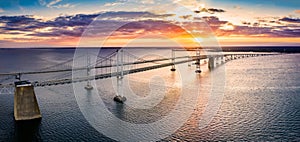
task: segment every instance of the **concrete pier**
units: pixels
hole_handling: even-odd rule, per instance
[[[25,120],[30,120],[37,119],[42,117],[40,111],[37,100],[35,95],[34,88],[31,84],[26,84],[24,85],[16,85],[15,93],[14,98],[14,117],[16,121]]]

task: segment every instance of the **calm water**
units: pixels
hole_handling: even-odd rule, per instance
[[[195,67],[187,67],[187,63],[180,66],[185,70],[181,72],[181,78],[189,81],[188,86],[200,88],[200,95],[197,106],[189,120],[178,131],[162,141],[300,141],[300,54],[287,55],[256,57],[236,60],[226,63],[226,84],[224,97],[217,113],[207,127],[199,130],[198,121],[206,107],[210,92],[211,73],[207,70],[206,65],[203,65],[203,72],[200,76],[194,73]],[[39,104],[43,117],[40,121],[24,123],[15,123],[13,116],[13,94],[0,94],[0,141],[113,141],[97,131],[87,122],[79,109],[73,92],[72,85],[63,85],[47,87],[35,88]],[[132,90],[137,94],[141,96],[147,96],[152,88],[156,88],[158,92],[163,91],[166,97],[158,106],[150,110],[139,110],[117,104],[111,100],[115,95],[111,86],[109,85],[110,79],[97,81],[97,89],[101,92],[100,96],[104,101],[109,111],[110,111],[122,120],[133,123],[147,123],[154,122],[160,119],[170,111],[176,103],[181,85],[176,83],[180,75],[169,71],[170,67],[128,76]],[[42,49],[44,50],[20,49],[15,50],[0,49],[0,68],[1,72],[21,71],[27,71],[47,67],[70,59],[73,55],[73,50]],[[164,91],[160,86],[161,80],[148,78],[158,74],[162,78],[167,87]],[[213,72],[217,72],[222,68],[216,68]],[[170,51],[159,51],[168,54]],[[138,52],[148,52],[150,51],[140,50]],[[43,76],[38,76],[41,78],[50,78]],[[27,76],[28,80],[33,77]],[[187,94],[193,92],[182,92]],[[187,105],[190,100],[186,100]]]

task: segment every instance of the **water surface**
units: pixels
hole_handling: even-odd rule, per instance
[[[207,101],[210,94],[209,86],[211,81],[210,74],[205,65],[202,66],[203,72],[200,76],[194,73],[196,67],[189,67],[185,64],[181,65],[184,70],[183,75],[188,74],[193,77],[188,85],[192,87],[199,87],[201,92],[198,102],[193,114],[187,122],[177,131],[163,141],[300,141],[299,137],[300,133],[300,69],[300,54],[291,54],[274,56],[256,57],[236,60],[226,63],[226,84],[224,97],[220,108],[208,126],[202,129],[198,128],[198,121],[205,110]],[[0,141],[113,141],[95,130],[85,119],[80,111],[75,98],[72,85],[58,85],[60,86],[41,87],[35,88],[39,104],[43,117],[40,121],[27,123],[15,123],[13,116],[13,94],[0,94]],[[179,94],[181,86],[176,83],[180,75],[169,71],[170,67],[156,70],[130,75],[129,77],[131,88],[137,95],[146,96],[151,91],[151,85],[159,91],[164,91],[166,99],[155,108],[147,111],[138,110],[130,107],[117,104],[111,100],[115,95],[111,86],[107,85],[110,79],[97,81],[97,89],[101,91],[101,96],[109,110],[116,116],[125,121],[138,124],[154,122],[160,119],[173,109]],[[46,67],[65,61],[72,58],[74,50],[70,49],[0,49],[0,64],[1,72],[28,71]],[[168,86],[166,90],[160,88],[160,80],[152,80],[149,88],[149,82],[155,74],[159,74],[164,80],[164,83]],[[216,72],[222,68],[215,68]],[[28,79],[33,79],[29,75]],[[41,78],[50,78],[42,76]]]

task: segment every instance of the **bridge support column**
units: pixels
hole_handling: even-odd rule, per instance
[[[224,56],[222,56],[221,59],[221,64],[224,64],[225,63],[224,58]]]
[[[119,103],[124,103],[126,101],[126,97],[124,95],[123,81],[124,75],[124,53],[122,49],[121,48],[118,52],[117,57],[117,74],[118,72],[117,79],[117,95],[118,96],[114,97],[114,101],[118,102]]]
[[[188,60],[189,60],[188,65],[188,67],[191,67],[192,65],[192,60],[191,59],[193,58],[189,57]]]
[[[194,72],[198,73],[201,73],[202,72],[201,69],[201,52],[199,48],[198,48],[196,52],[196,57],[197,59],[195,65],[196,63],[196,71]]]
[[[215,58],[214,57],[210,57],[209,60],[208,64],[208,68],[211,70],[214,69],[215,65]]]
[[[14,117],[16,121],[38,119],[42,117],[40,111],[37,100],[35,95],[34,88],[31,84],[25,84],[27,85],[22,85],[18,86],[16,85],[14,97]]]
[[[176,57],[175,52],[176,51],[172,50],[172,65],[173,63],[171,70],[173,72],[177,71],[176,70],[175,65],[175,59]]]
[[[87,77],[92,77],[90,76],[91,72],[91,60],[89,54],[87,57]],[[85,87],[86,90],[92,90],[93,88],[93,86],[91,84],[91,80],[88,80],[87,85]]]

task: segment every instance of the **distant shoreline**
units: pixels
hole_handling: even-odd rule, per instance
[[[300,53],[300,46],[225,46],[221,49],[225,52],[272,52],[289,53]],[[18,47],[19,48],[0,48],[0,51],[4,49],[4,50],[7,49],[67,49],[74,50],[77,48],[75,47],[26,47],[22,48]],[[136,49],[174,49],[174,48],[174,47],[127,47],[127,48]],[[122,47],[120,47],[104,47],[100,49],[118,49]],[[93,49],[98,48],[100,47],[83,47],[81,48]],[[208,48],[205,49],[214,49],[210,47]],[[175,47],[175,48],[178,48],[180,47]]]

